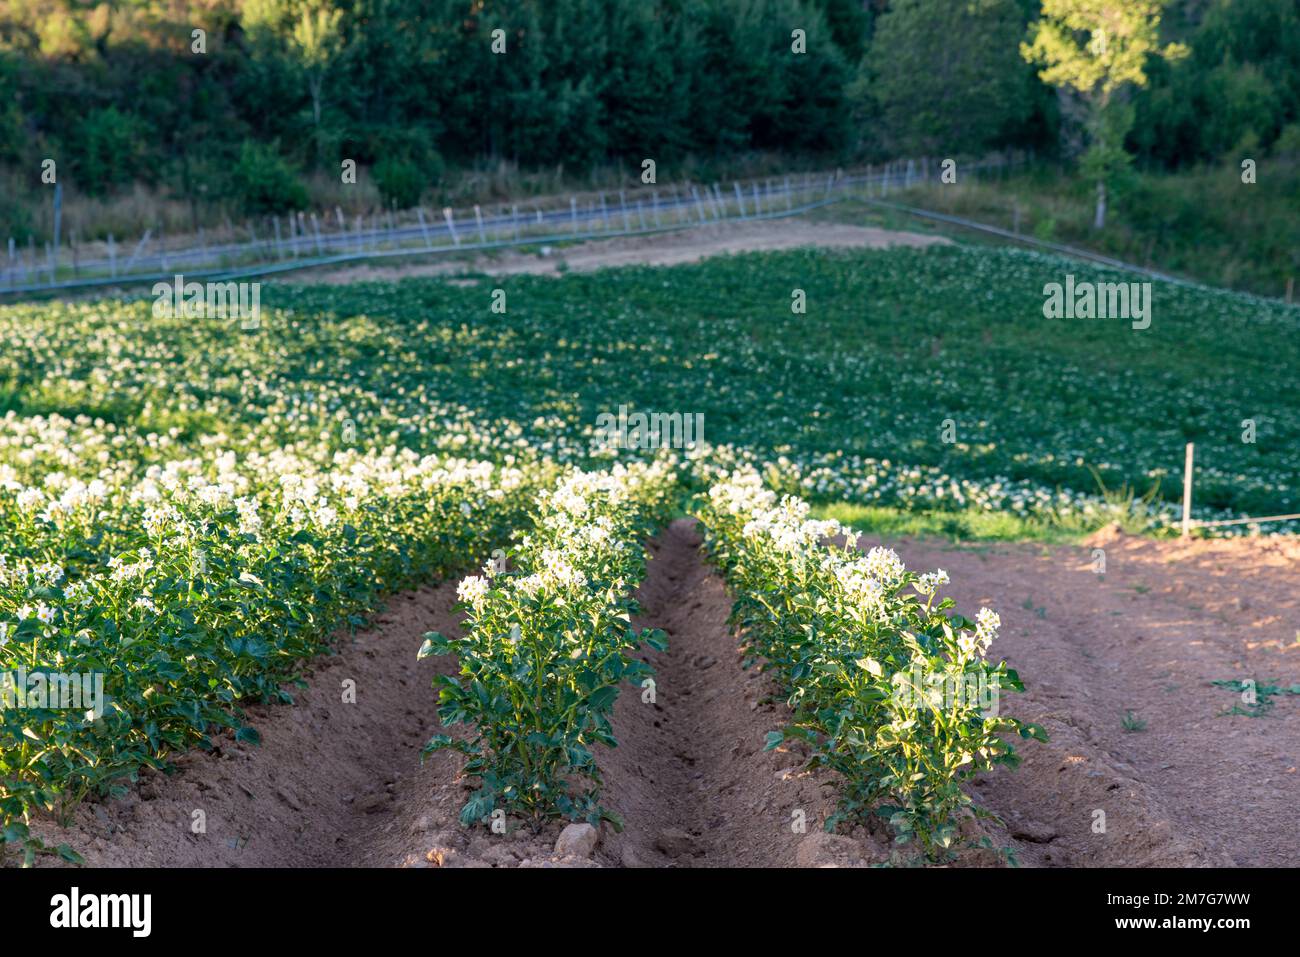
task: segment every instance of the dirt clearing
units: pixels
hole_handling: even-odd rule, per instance
[[[658,867],[863,865],[889,860],[889,836],[860,827],[845,835],[825,835],[821,825],[835,805],[833,776],[800,771],[801,753],[762,750],[765,733],[781,726],[786,710],[767,678],[744,664],[726,621],[731,602],[720,579],[704,564],[694,523],[682,519],[653,540],[638,625],[665,628],[670,650],[647,653],[657,672],[653,701],[640,689],[626,688],[613,715],[620,746],[601,753],[606,805],[626,821],[620,834],[606,824],[594,853],[557,855],[558,822],[499,835],[462,827],[456,818],[474,783],[460,776],[460,757],[443,751],[421,766],[418,749],[439,729],[431,677],[452,662],[414,658],[425,630],[458,634],[453,584],[396,597],[371,631],[340,641],[337,654],[315,664],[293,706],[254,707],[249,717],[264,739],[260,748],[221,739],[215,752],[184,755],[171,776],[150,774],[124,798],[82,805],[71,828],[36,827],[48,841],[68,841],[94,866],[613,866]],[[993,650],[1019,669],[1029,691],[1003,697],[1006,710],[1047,727],[1051,743],[1021,742],[1024,766],[977,777],[972,792],[1006,823],[981,830],[1026,866],[1291,865],[1300,859],[1300,831],[1293,822],[1300,740],[1300,697],[1282,693],[1260,717],[1231,713],[1241,696],[1210,682],[1250,678],[1284,688],[1300,684],[1299,607],[1290,583],[1300,544],[1284,540],[1161,542],[1103,534],[1083,547],[1020,545],[956,546],[937,541],[889,541],[913,569],[948,569],[960,610],[972,614],[983,604],[1000,612],[1003,628]],[[995,854],[966,854],[963,865],[996,865]],[[356,704],[342,701],[347,679],[356,681]],[[1096,549],[1105,550],[1106,574],[1095,574]],[[194,833],[195,812],[203,812],[206,832]]]
[[[461,258],[387,266],[371,263],[294,272],[293,283],[340,284],[364,281],[388,281],[417,276],[453,276],[464,273],[561,275],[566,271],[587,271],[608,267],[636,265],[672,265],[694,262],[713,256],[756,251],[770,251],[809,246],[827,248],[882,248],[892,246],[925,246],[950,243],[944,237],[798,219],[785,219],[735,223],[723,223],[651,235],[593,240],[569,247],[551,246],[547,255],[506,250],[469,259]]]

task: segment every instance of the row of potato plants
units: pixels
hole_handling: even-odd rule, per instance
[[[81,480],[67,474],[53,475],[39,486],[23,483],[13,468],[0,470],[0,523],[6,530],[0,557],[0,674],[94,675],[102,678],[102,709],[69,709],[63,701],[31,698],[0,711],[0,851],[17,850],[27,863],[46,848],[28,828],[34,812],[50,813],[65,822],[84,796],[117,793],[144,767],[164,768],[169,756],[192,747],[209,747],[214,729],[233,729],[238,739],[256,742],[256,731],[243,723],[238,705],[245,700],[291,700],[283,685],[307,658],[326,650],[336,629],[360,626],[386,593],[469,566],[486,541],[505,541],[523,520],[537,489],[553,480],[556,470],[548,465],[507,466],[403,450],[234,452],[216,448],[203,455],[135,470],[102,470],[107,479]]]
[[[852,530],[834,521],[809,520],[809,504],[793,496],[778,497],[752,469],[728,474],[696,501],[711,559],[721,568],[735,597],[732,617],[750,652],[770,670],[788,698],[789,726],[768,735],[769,750],[793,738],[807,743],[810,767],[827,767],[839,775],[840,803],[825,825],[830,832],[842,824],[863,823],[873,814],[888,821],[901,845],[916,839],[930,858],[947,859],[963,841],[963,821],[982,813],[961,785],[971,775],[998,765],[1017,766],[1019,759],[1008,737],[1047,739],[1040,728],[999,713],[1000,693],[1024,690],[1016,671],[986,656],[1001,620],[985,607],[973,621],[952,612],[954,601],[938,595],[948,578],[942,570],[925,574],[908,571],[893,550],[877,547],[863,553]]]
[[[454,638],[435,632],[426,635],[418,657],[456,655],[457,673],[439,675],[433,683],[440,693],[439,717],[443,726],[470,725],[468,736],[440,734],[428,741],[424,754],[451,748],[467,756],[464,772],[481,782],[461,812],[462,823],[471,825],[505,815],[520,816],[535,824],[554,816],[598,824],[604,818],[621,828],[621,821],[598,802],[602,783],[595,747],[616,745],[609,719],[623,684],[641,685],[654,675],[649,665],[633,655],[644,645],[666,650],[666,635],[658,629],[636,629],[631,623],[639,608],[632,594],[645,573],[646,555],[642,542],[669,516],[680,495],[678,477],[670,457],[613,467],[606,471],[572,471],[539,496],[528,532],[458,586],[459,608],[465,614],[464,637]]]

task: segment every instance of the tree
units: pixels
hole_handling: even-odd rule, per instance
[[[1030,108],[1030,72],[1016,52],[1016,41],[1023,35],[1025,20],[1016,0],[897,0],[878,21],[871,46],[850,93],[862,118],[878,117],[884,153],[976,154],[998,143],[1013,127],[1023,122]]]
[[[1193,166],[1230,154],[1240,160],[1251,143],[1266,149],[1288,124],[1300,119],[1300,5],[1293,0],[1213,0],[1189,38],[1190,56],[1170,67],[1157,60],[1151,64],[1149,86],[1134,97],[1138,120],[1128,142],[1145,158],[1166,167]]]
[[[1095,229],[1104,229],[1107,206],[1107,183],[1132,160],[1124,149],[1124,139],[1133,123],[1133,108],[1123,97],[1126,86],[1145,86],[1147,58],[1157,56],[1172,60],[1186,55],[1186,48],[1179,44],[1159,45],[1159,23],[1166,0],[1043,0],[1042,17],[1030,26],[1030,43],[1021,43],[1021,54],[1027,61],[1042,66],[1038,76],[1046,83],[1078,93],[1087,104],[1090,145],[1082,164],[1087,175],[1096,182]]]
[[[871,26],[871,8],[859,0],[814,0],[813,5],[820,9],[834,41],[848,64],[856,64],[864,53],[866,40]]]
[[[311,99],[314,134],[318,162],[321,158],[321,136],[322,94],[325,77],[340,53],[342,46],[340,26],[344,12],[327,0],[249,0],[245,10],[245,18],[250,26],[265,28],[282,35],[287,32],[286,43],[290,54],[304,74]]]
[[[302,4],[291,34],[291,48],[304,69],[312,102],[313,122],[316,133],[318,156],[320,151],[321,97],[325,75],[338,53],[341,46],[339,27],[343,11],[332,8],[326,0],[309,0]]]

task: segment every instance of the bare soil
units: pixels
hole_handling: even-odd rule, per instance
[[[941,236],[795,219],[722,223],[645,236],[597,240],[551,249],[549,256],[508,250],[468,259],[447,259],[390,266],[370,264],[303,270],[288,280],[296,283],[343,284],[364,281],[388,281],[417,276],[443,276],[467,273],[494,275],[527,274],[560,276],[565,272],[580,272],[609,267],[633,265],[672,265],[694,262],[713,256],[756,251],[770,251],[803,247],[844,248],[880,248],[897,245],[920,246],[950,243]]]
[[[460,776],[461,758],[444,751],[420,765],[419,748],[439,729],[431,677],[454,662],[414,659],[425,630],[458,634],[452,584],[396,597],[371,630],[338,641],[337,653],[314,664],[294,705],[251,708],[263,745],[253,748],[223,738],[214,752],[183,755],[170,777],[151,773],[124,798],[82,805],[69,829],[41,821],[35,829],[48,840],[73,844],[92,866],[265,866],[552,867],[853,866],[889,861],[889,836],[860,826],[850,834],[826,835],[821,825],[834,806],[834,778],[800,770],[803,755],[788,750],[762,751],[765,733],[781,726],[785,707],[757,668],[746,669],[726,621],[731,602],[720,579],[704,564],[694,524],[682,519],[653,540],[638,625],[663,627],[671,636],[668,653],[648,653],[657,673],[653,701],[640,689],[626,688],[613,715],[620,746],[599,755],[606,782],[603,802],[626,822],[620,834],[607,824],[591,857],[555,854],[559,822],[535,830],[516,820],[504,836],[461,826],[456,819],[473,783]],[[1021,742],[1022,768],[977,777],[971,792],[1006,823],[976,829],[1027,866],[1294,865],[1300,858],[1300,829],[1295,822],[1300,740],[1300,698],[1283,694],[1263,717],[1226,714],[1240,699],[1213,680],[1250,678],[1285,687],[1300,684],[1300,612],[1291,582],[1300,544],[1283,538],[1166,543],[1105,533],[1082,547],[1021,545],[961,546],[939,541],[890,541],[912,568],[947,568],[961,611],[993,606],[1004,622],[995,650],[1019,670],[1029,690],[1003,699],[1007,711],[1046,726],[1051,743]],[[961,865],[998,865],[997,853],[963,854]],[[356,704],[343,702],[344,679],[356,681]],[[1094,549],[1105,550],[1106,574],[1094,574]],[[206,814],[206,833],[194,833],[195,811]]]
[[[1004,698],[1008,712],[1044,725],[1052,738],[1046,747],[1025,742],[1021,769],[992,775],[974,791],[1008,822],[1024,863],[1139,866],[1170,865],[1294,866],[1300,859],[1300,830],[1293,807],[1300,792],[1300,696],[1282,695],[1262,717],[1230,713],[1241,697],[1213,681],[1255,679],[1262,685],[1300,686],[1300,611],[1293,586],[1300,542],[1282,538],[1205,541],[1157,541],[1107,532],[1076,548],[1005,545],[975,548],[911,541],[892,543],[911,567],[948,569],[959,608],[993,607],[1004,622],[993,651],[1020,671],[1028,693]],[[1096,811],[1105,812],[1106,832],[1095,833]],[[1105,559],[1105,575],[1095,572],[1100,549]]]
[[[651,570],[638,595],[643,611],[640,624],[664,629],[669,635],[669,651],[647,656],[656,671],[655,701],[631,692],[620,697],[613,721],[621,745],[601,757],[608,784],[604,799],[626,820],[623,833],[606,835],[598,857],[613,866],[793,866],[797,860],[824,859],[823,844],[842,852],[844,864],[886,857],[879,847],[844,837],[821,836],[823,821],[834,808],[833,780],[801,771],[803,756],[785,751],[763,752],[766,733],[783,725],[786,709],[771,682],[755,666],[745,669],[737,641],[726,624],[732,602],[721,580],[702,562],[694,523],[679,519],[652,544]]]

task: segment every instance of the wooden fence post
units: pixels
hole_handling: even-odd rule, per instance
[[[50,259],[50,266],[51,284],[55,282],[56,278],[58,258],[61,240],[62,202],[62,184],[57,182],[53,200],[53,255]]]
[[[1194,454],[1194,444],[1189,442],[1186,446],[1184,476],[1183,501],[1181,536],[1186,539],[1190,536],[1191,522],[1192,481]]]
[[[417,207],[417,216],[426,249],[432,248],[431,242],[426,223],[423,214],[422,207]]]

